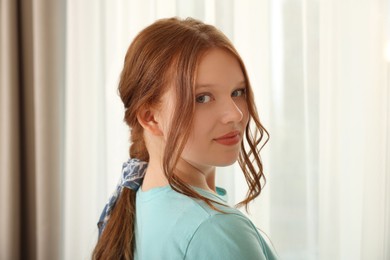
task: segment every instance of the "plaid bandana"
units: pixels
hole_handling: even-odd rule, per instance
[[[99,238],[102,233],[110,217],[113,208],[124,187],[128,188],[132,190],[137,191],[140,186],[141,186],[148,164],[147,162],[141,161],[138,159],[132,159],[130,158],[127,162],[123,163],[122,169],[122,173],[120,181],[118,183],[115,191],[110,198],[108,202],[105,206],[97,224],[99,229]]]

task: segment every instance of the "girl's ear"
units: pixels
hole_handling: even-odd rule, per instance
[[[158,121],[157,123],[156,116],[156,111],[152,109],[148,108],[141,108],[138,114],[137,115],[137,119],[138,121],[145,130],[156,136],[163,136],[163,131],[161,130],[161,126]]]

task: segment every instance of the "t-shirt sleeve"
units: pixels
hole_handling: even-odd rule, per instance
[[[243,216],[236,214],[217,214],[212,216],[199,225],[188,245],[184,259],[189,260],[209,259],[218,260],[218,259],[229,260],[245,259],[248,260],[258,260],[267,259],[263,251],[263,246],[257,231],[250,221],[250,220]]]

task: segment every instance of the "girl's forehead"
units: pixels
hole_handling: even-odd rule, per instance
[[[233,84],[235,85],[245,83],[245,77],[243,72],[239,61],[236,56],[229,52],[223,49],[218,48],[212,49],[204,54],[201,58],[197,68],[196,79],[196,88],[205,87],[209,87],[215,85]]]

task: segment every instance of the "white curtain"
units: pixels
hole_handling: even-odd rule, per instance
[[[64,259],[88,259],[97,238],[96,222],[102,209],[118,180],[122,163],[128,156],[128,128],[123,122],[123,108],[116,89],[126,49],[135,35],[144,27],[161,17],[180,16],[191,16],[216,25],[231,38],[245,61],[256,96],[261,119],[271,134],[271,140],[264,150],[263,160],[266,167],[267,184],[263,193],[250,207],[250,218],[269,236],[282,259],[390,259],[390,176],[389,163],[390,101],[388,76],[390,71],[385,56],[386,43],[389,39],[388,4],[385,0],[360,1],[334,0],[264,0],[260,1],[216,0],[146,0],[84,1],[68,0],[66,10],[66,69],[64,109],[65,113],[63,195],[64,212],[62,254]],[[231,203],[238,202],[245,194],[245,184],[236,166],[219,170],[217,183],[228,189]]]
[[[319,251],[321,259],[390,259],[390,234],[389,217],[390,199],[389,137],[390,101],[388,79],[388,61],[386,61],[385,49],[387,38],[388,3],[384,1],[362,1],[355,3],[348,1],[324,1],[320,6],[320,19],[319,106],[319,197],[318,205],[319,211]]]
[[[269,169],[271,182],[268,188],[270,194],[268,211],[270,234],[281,256],[285,259],[390,259],[390,219],[389,210],[390,206],[389,131],[389,92],[387,64],[385,57],[385,46],[388,39],[388,1],[303,1],[272,1],[270,12],[271,30],[271,91],[268,97],[272,102],[268,109],[271,137],[269,148]]]

